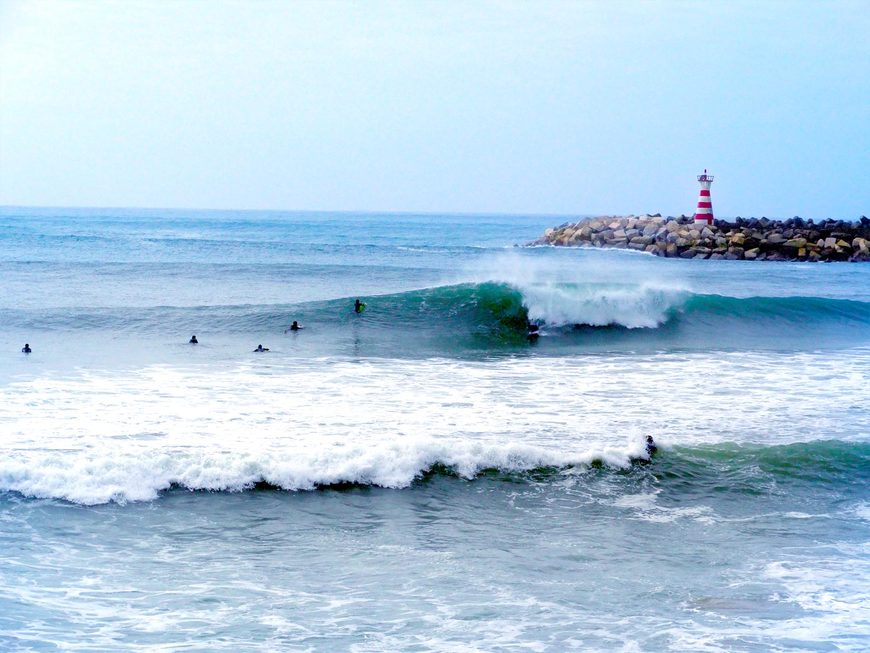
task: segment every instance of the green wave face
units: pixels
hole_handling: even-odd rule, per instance
[[[734,511],[744,502],[775,502],[779,500],[800,507],[802,494],[812,501],[850,501],[863,499],[870,479],[870,443],[824,440],[773,446],[729,443],[689,446],[661,447],[652,458],[635,458],[629,467],[611,467],[596,459],[580,465],[536,467],[521,471],[490,468],[481,470],[479,478],[512,482],[549,484],[569,480],[573,486],[585,492],[622,496],[635,493],[653,492],[663,504],[677,505],[713,499],[734,503]],[[421,476],[421,483],[432,482],[439,477],[460,477],[449,465],[435,464]]]
[[[488,282],[441,286],[387,295],[360,297],[368,305],[364,314],[354,314],[352,298],[285,305],[154,307],[146,309],[6,310],[2,316],[6,325],[24,330],[86,330],[137,333],[164,333],[168,324],[181,331],[243,334],[282,333],[293,319],[307,327],[306,337],[327,349],[329,341],[364,337],[375,355],[460,355],[464,352],[536,347],[551,354],[601,350],[686,349],[723,349],[864,346],[870,343],[870,303],[819,297],[728,297],[640,284],[569,283],[514,286],[504,283]],[[540,327],[540,338],[530,343],[527,336],[530,322]]]
[[[870,480],[870,443],[827,440],[771,446],[727,443],[673,448],[656,457],[656,470],[663,483],[672,484],[698,485],[721,490],[754,492],[778,487],[780,491],[787,491],[788,485],[805,482],[859,490]]]

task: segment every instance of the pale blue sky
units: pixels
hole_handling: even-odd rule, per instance
[[[225,1],[31,2],[0,0],[0,204],[454,212],[562,213],[693,212],[698,175],[706,166],[716,177],[712,190],[715,214],[855,218],[870,211],[870,0],[831,2],[236,2]]]

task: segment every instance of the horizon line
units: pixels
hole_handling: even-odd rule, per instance
[[[11,209],[29,209],[120,210],[216,212],[266,213],[389,215],[451,216],[482,217],[502,216],[509,217],[573,217],[586,218],[642,216],[647,215],[657,215],[676,218],[693,216],[694,212],[666,215],[660,211],[639,213],[582,213],[578,212],[566,213],[552,213],[548,212],[534,213],[522,212],[434,211],[351,209],[292,209],[222,208],[184,207],[158,206],[131,206],[57,205],[0,204],[0,210]],[[718,219],[738,219],[766,218],[783,221],[794,218],[803,218],[795,215],[790,217],[764,216],[726,216]],[[853,218],[805,218],[817,220],[835,220],[856,222],[867,216],[863,214]]]
[[[291,209],[261,208],[213,208],[191,207],[151,206],[131,206],[109,205],[105,206],[85,205],[57,205],[49,204],[45,205],[27,204],[0,204],[0,210],[7,209],[85,209],[108,210],[178,211],[184,211],[207,212],[211,211],[224,212],[297,213],[320,214],[329,213],[346,214],[381,215],[434,215],[485,216],[535,217],[588,217],[605,214],[585,213],[560,213],[544,212],[538,213],[516,212],[449,211],[413,210],[402,210],[392,209],[388,210],[366,209]]]

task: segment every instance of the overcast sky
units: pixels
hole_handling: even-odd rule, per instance
[[[870,210],[870,0],[836,2],[428,2],[36,1],[0,0],[0,204],[37,205],[585,214],[641,212],[692,213],[697,196],[696,176],[706,167],[717,177],[712,189],[715,214],[857,218]]]

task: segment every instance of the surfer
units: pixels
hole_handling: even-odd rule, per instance
[[[649,434],[646,438],[646,450],[648,455],[652,456],[657,452],[658,448],[654,441],[653,437]]]
[[[536,324],[529,322],[527,328],[528,330],[527,337],[530,342],[534,342],[538,339],[539,335],[539,328]]]
[[[258,344],[257,348],[253,351],[257,353],[266,352],[270,351],[269,348],[265,348],[261,345],[263,344]]]
[[[362,313],[366,305],[363,303],[357,298],[355,301],[354,308],[355,313],[359,314]]]
[[[24,347],[21,349],[22,353],[28,354],[32,352],[32,350],[29,344],[25,343]]]
[[[292,331],[298,331],[302,329],[304,327],[301,327],[298,323],[298,321],[294,320],[291,325],[287,330]],[[286,334],[286,329],[285,332]]]
[[[198,344],[198,340],[196,335],[192,335],[189,341],[189,344]]]

